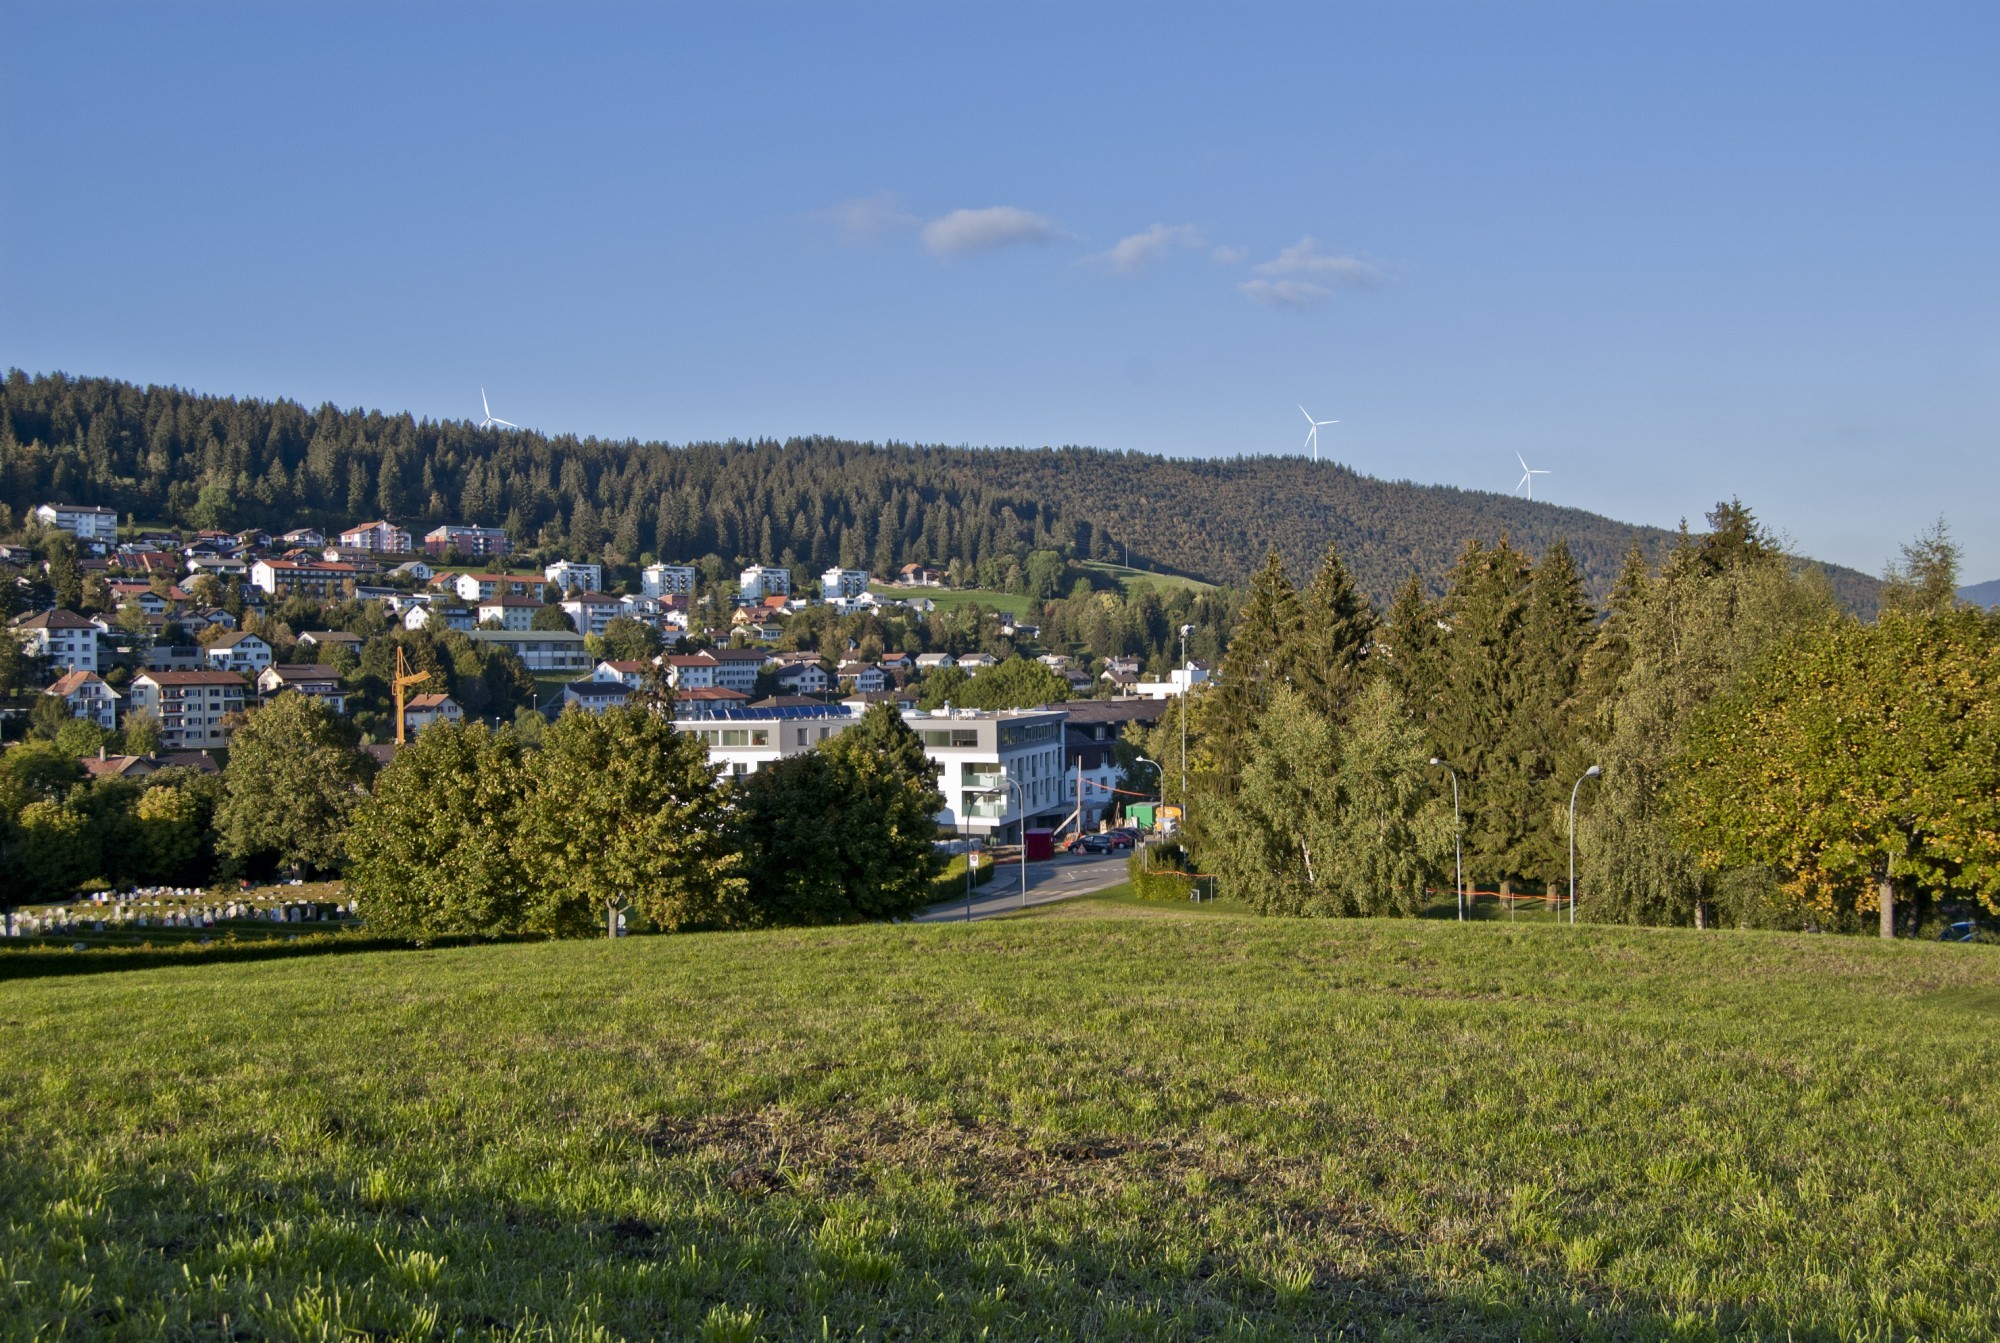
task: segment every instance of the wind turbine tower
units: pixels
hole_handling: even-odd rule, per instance
[[[479,426],[483,428],[490,428],[498,426],[519,429],[518,425],[493,416],[491,412],[485,391],[482,385],[481,389],[482,405],[485,415]]]
[[[1317,428],[1339,423],[1339,420],[1315,421],[1301,404],[1300,409],[1302,414],[1307,420],[1310,427],[1305,445],[1311,452],[1313,461],[1318,462]]]
[[[1520,464],[1524,473],[1521,479],[1517,484],[1517,491],[1524,492],[1527,499],[1532,500],[1532,476],[1540,474],[1551,474],[1550,470],[1529,468],[1523,457],[1517,451],[1517,460]]]

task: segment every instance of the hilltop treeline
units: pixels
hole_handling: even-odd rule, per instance
[[[382,515],[416,528],[451,521],[503,526],[520,548],[559,550],[573,557],[751,560],[816,569],[837,563],[888,572],[909,561],[944,566],[957,559],[982,583],[1041,548],[1083,559],[1119,558],[1216,582],[1242,584],[1272,549],[1296,569],[1310,565],[1330,536],[1339,542],[1361,589],[1384,603],[1412,571],[1438,581],[1466,539],[1511,540],[1534,553],[1564,539],[1590,593],[1608,592],[1623,554],[1636,542],[1652,560],[1664,557],[1671,534],[1523,499],[1377,480],[1301,458],[1178,459],[1077,448],[1026,450],[864,444],[823,438],[675,445],[479,429],[467,422],[208,395],[110,380],[12,372],[0,390],[0,500],[15,514],[46,500],[98,503],[139,519],[205,527],[339,527]],[[1835,586],[1850,605],[1872,604],[1871,580],[1835,570]]]

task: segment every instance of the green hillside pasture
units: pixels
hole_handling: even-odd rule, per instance
[[[1152,588],[1164,596],[1179,588],[1186,588],[1197,592],[1213,590],[1216,585],[1196,578],[1147,570],[1106,562],[1087,562],[1082,567],[1110,577],[1126,595],[1135,595],[1143,589]]]
[[[2000,1043],[1993,949],[1796,936],[1402,922],[1311,923],[1101,907],[1095,917],[484,947],[124,972],[0,983],[0,1260],[9,1294],[0,1329],[9,1338],[1035,1339],[1550,1338],[1988,1339],[2000,1333]]]

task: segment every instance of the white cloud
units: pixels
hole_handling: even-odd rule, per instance
[[[1052,222],[1043,216],[1011,206],[997,206],[978,209],[960,209],[924,224],[921,235],[924,245],[935,256],[950,259],[1017,245],[1044,245],[1059,235]]]
[[[1156,223],[1143,232],[1125,237],[1105,252],[1089,259],[1122,274],[1134,273],[1165,259],[1175,247],[1198,249],[1205,245],[1205,238],[1199,229],[1191,225],[1165,225]]]
[[[889,234],[916,227],[922,222],[918,217],[903,209],[897,195],[885,191],[874,195],[840,202],[825,212],[839,232],[842,241],[850,245],[860,245],[873,242]]]
[[[1383,279],[1380,270],[1350,255],[1331,255],[1321,251],[1316,240],[1308,236],[1281,251],[1277,257],[1253,268],[1254,278],[1240,285],[1241,291],[1254,300],[1270,306],[1303,309],[1319,306],[1331,299],[1339,288],[1372,287]]]
[[[1247,259],[1249,254],[1246,248],[1228,245],[1219,245],[1210,252],[1211,260],[1219,264],[1237,264]]]

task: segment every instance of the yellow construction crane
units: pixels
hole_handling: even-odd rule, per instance
[[[403,649],[399,646],[396,651],[396,674],[392,683],[395,702],[396,720],[396,742],[399,746],[405,742],[405,688],[429,680],[430,673],[426,672],[409,673]]]

